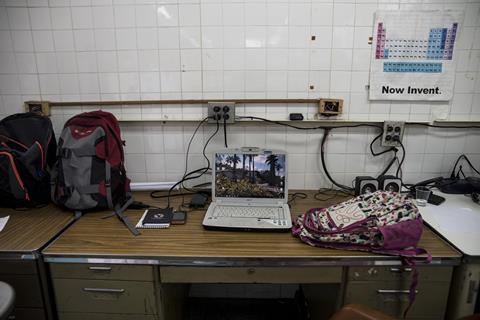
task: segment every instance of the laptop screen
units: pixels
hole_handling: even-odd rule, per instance
[[[280,154],[269,153],[261,154],[239,153],[216,153],[215,158],[215,197],[222,197],[247,198],[272,198],[281,199],[285,198],[285,166],[286,154]]]

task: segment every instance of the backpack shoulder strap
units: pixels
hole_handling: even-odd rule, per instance
[[[127,215],[124,214],[124,212],[133,201],[133,198],[130,197],[123,205],[124,206],[117,205],[114,207],[114,211],[116,215],[127,227],[134,236],[140,235],[140,233],[134,226],[131,222]]]

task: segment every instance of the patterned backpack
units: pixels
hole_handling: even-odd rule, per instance
[[[52,172],[52,181],[51,196],[54,203],[62,207],[75,211],[77,216],[80,216],[82,211],[91,210],[111,209],[118,218],[125,223],[129,230],[135,235],[139,234],[123,212],[133,201],[130,191],[130,181],[127,177],[124,165],[124,153],[118,121],[111,113],[100,111],[94,111],[80,114],[69,119],[66,123],[59,138],[57,152],[58,160]]]
[[[359,250],[391,255],[397,255],[403,257],[403,262],[414,269],[409,297],[410,304],[405,313],[406,313],[413,302],[415,297],[415,290],[418,280],[418,272],[412,257],[422,254],[427,253],[425,250],[417,247],[423,231],[423,223],[420,213],[413,200],[406,195],[394,192],[379,191],[359,196],[327,208],[314,208],[297,218],[292,229],[292,234],[306,243],[313,246],[350,250]],[[427,261],[431,262],[431,256],[427,254]]]

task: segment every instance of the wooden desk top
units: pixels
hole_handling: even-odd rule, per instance
[[[0,233],[0,256],[4,256],[14,254],[35,254],[74,220],[73,214],[70,212],[63,211],[51,205],[37,209],[16,210],[3,208],[0,208],[0,217],[10,216],[5,228]]]
[[[86,214],[43,251],[46,261],[57,262],[128,263],[174,265],[225,265],[234,266],[257,265],[335,265],[374,264],[400,264],[400,258],[364,252],[335,250],[311,247],[294,238],[290,232],[284,233],[241,232],[229,231],[206,231],[202,226],[204,211],[189,211],[186,225],[174,225],[167,229],[140,229],[141,235],[134,237],[116,217],[101,219],[107,212]],[[419,246],[425,248],[433,256],[435,264],[460,264],[461,254],[440,238],[426,226]],[[308,199],[296,199],[291,211],[295,216],[312,207],[324,207],[346,199],[341,197],[327,201],[318,201],[313,198],[314,192],[308,192]],[[135,199],[164,208],[166,201],[151,199],[147,194],[137,194]],[[144,211],[141,210],[130,210],[126,212],[135,225]]]

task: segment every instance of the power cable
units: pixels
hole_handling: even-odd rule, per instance
[[[228,148],[227,137],[227,124],[225,116],[224,119],[223,123],[224,139],[224,144],[225,148]]]
[[[384,154],[388,152],[394,151],[395,153],[397,150],[397,148],[393,147],[389,148],[377,153],[373,149],[373,145],[379,138],[383,136],[384,131],[382,127],[382,129],[381,132],[374,138],[370,144],[370,150],[373,156],[378,156]]]
[[[350,196],[354,195],[350,192],[347,192],[343,190],[339,190],[331,188],[320,188],[314,195],[314,199],[321,201],[327,201],[333,199],[339,195],[344,196]],[[320,197],[321,195],[326,196],[326,198],[322,198]]]
[[[462,126],[444,125],[435,125],[427,123],[415,122],[409,122],[404,124],[409,125],[423,126],[427,127],[436,128],[455,129],[480,129],[480,126],[470,125],[466,126]]]
[[[170,202],[171,192],[179,185],[186,181],[196,179],[202,176],[211,169],[210,166],[210,162],[209,158],[205,154],[207,147],[209,143],[218,132],[219,130],[219,122],[217,121],[216,129],[206,142],[202,151],[203,156],[207,161],[207,166],[190,172],[186,174],[168,190],[166,197],[167,199],[167,204],[166,208],[170,208]],[[154,191],[149,195],[153,198],[162,197],[154,194],[159,191]]]
[[[457,165],[459,164],[460,160],[464,159],[475,172],[480,175],[480,173],[473,165],[469,159],[465,154],[463,154],[459,156],[456,161],[453,169],[451,174],[451,178],[455,178],[455,173]]]
[[[330,129],[347,128],[366,127],[370,127],[379,128],[383,129],[383,126],[372,124],[368,124],[364,123],[348,125],[328,126],[305,127],[301,127],[282,122],[254,116],[240,116],[236,118],[239,119],[243,119],[258,120],[263,121],[269,123],[275,124],[292,128],[300,130],[307,130]]]
[[[326,166],[325,155],[325,143],[327,139],[329,133],[331,129],[324,129],[324,134],[322,138],[320,150],[322,167],[328,179],[335,185],[343,190],[352,191],[354,190],[354,188],[343,185],[335,181],[331,175],[330,174]]]
[[[402,151],[402,157],[397,168],[396,175],[397,178],[401,178],[402,175],[403,177],[402,166],[405,159],[406,153],[406,152],[405,148],[403,144],[400,140],[397,140],[399,143],[401,147]],[[401,174],[401,175],[398,174],[402,173]],[[398,158],[397,159],[398,161]]]
[[[182,178],[183,179],[187,173],[188,169],[188,164],[189,154],[190,148],[196,134],[200,128],[210,117],[207,117],[205,118],[199,122],[190,139],[188,144],[186,152],[185,165],[185,169]],[[187,189],[183,184],[182,182],[182,187],[185,189]]]

